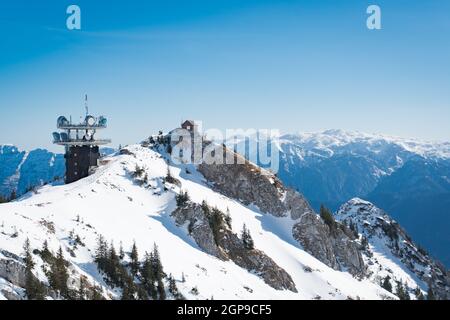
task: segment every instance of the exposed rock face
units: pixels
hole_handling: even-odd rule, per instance
[[[246,163],[242,164],[237,163],[233,164],[207,164],[203,163],[198,166],[198,169],[208,181],[212,183],[215,189],[227,196],[241,201],[244,205],[255,204],[262,212],[269,213],[275,216],[286,216],[290,211],[292,219],[297,219],[304,213],[313,212],[313,210],[302,195],[292,190],[285,188],[277,177],[273,174],[247,161],[240,156],[227,149],[223,149],[224,158],[234,158]]]
[[[343,231],[339,225],[332,231],[328,225],[326,225],[319,216],[313,213],[308,213],[301,216],[298,222],[293,227],[293,237],[302,244],[305,250],[327,265],[337,270],[348,270],[351,274],[360,276],[364,275],[365,269],[365,265],[358,247],[358,244],[354,241]]]
[[[226,225],[222,225],[219,230],[215,233],[211,224],[209,213],[205,211],[204,207],[197,204],[189,203],[184,206],[175,210],[172,215],[178,225],[187,225],[189,231],[191,235],[202,250],[223,260],[231,260],[239,266],[253,272],[259,276],[270,286],[278,290],[288,290],[298,292],[292,280],[291,276],[283,269],[278,266],[275,262],[262,251],[255,249],[247,249],[240,238],[229,229]]]
[[[0,259],[0,278],[4,278],[6,280],[10,282],[14,285],[21,287],[25,287],[26,275],[25,269],[25,265],[15,260],[11,259]]]
[[[184,225],[187,223],[190,234],[194,239],[200,248],[206,252],[223,260],[227,260],[227,257],[224,251],[216,245],[213,233],[211,227],[205,214],[200,205],[193,204],[188,205],[177,209],[171,214],[175,221],[179,226]]]
[[[294,238],[312,255],[334,269],[339,270],[347,270],[354,275],[363,275],[365,270],[364,263],[358,249],[358,245],[344,232],[340,228],[333,233],[328,227],[315,213],[304,197],[299,193],[285,187],[276,176],[247,161],[243,164],[199,164],[198,169],[209,182],[220,192],[230,197],[242,201],[245,205],[254,204],[262,211],[278,217],[290,215],[293,220],[298,220],[293,229]],[[236,158],[240,157],[227,149],[223,150],[225,156],[231,154]]]

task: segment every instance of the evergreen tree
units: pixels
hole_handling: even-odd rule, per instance
[[[367,237],[363,236],[362,235],[361,242],[361,247],[364,249],[368,248],[368,241]]]
[[[62,249],[60,246],[56,257],[51,265],[51,269],[49,277],[49,281],[52,288],[56,291],[63,297],[69,298],[69,292],[68,288],[67,283],[69,276],[66,265],[67,263],[64,258]]]
[[[103,236],[101,234],[98,238],[97,243],[97,247],[95,255],[95,261],[97,264],[99,269],[103,271],[106,271],[106,267],[108,255],[108,246]]]
[[[119,287],[123,285],[122,279],[123,281],[123,279],[120,268],[119,256],[117,255],[116,250],[113,243],[110,244],[109,250],[108,257],[106,261],[106,273],[109,277],[114,285],[118,286]]]
[[[166,298],[166,294],[164,285],[162,279],[159,279],[157,282],[157,288],[159,299],[160,300],[165,300]]]
[[[387,275],[384,279],[381,285],[384,289],[390,292],[392,292],[392,285],[390,281],[390,279],[391,279],[389,275]]]
[[[120,242],[119,253],[119,259],[122,260],[124,259],[125,255],[123,248],[122,242]]]
[[[224,218],[227,225],[229,229],[232,229],[232,219],[231,217],[229,208],[227,208],[225,216],[225,218]]]
[[[176,282],[172,275],[169,275],[169,287],[168,289],[173,298],[177,300],[183,300],[184,298],[181,293],[180,293],[176,284]]]
[[[138,252],[137,247],[135,242],[133,242],[133,244],[130,256],[131,261],[130,264],[131,272],[133,276],[136,276],[139,269],[139,263]]]
[[[209,215],[209,223],[212,230],[215,242],[217,246],[220,246],[220,230],[225,228],[224,227],[225,223],[224,216],[222,212],[216,208],[212,209]]]
[[[25,292],[28,299],[33,300],[43,300],[45,297],[45,290],[44,286],[38,279],[34,277],[32,271],[35,266],[35,263],[33,259],[31,251],[30,242],[28,237],[24,245],[25,259],[24,257],[25,267],[25,277],[26,275],[25,284]]]
[[[416,297],[417,300],[425,300],[425,298],[423,294],[421,289],[418,286],[414,291],[414,293]]]
[[[155,286],[155,274],[153,270],[153,266],[152,263],[153,259],[153,255],[151,252],[150,254],[146,253],[144,261],[141,270],[142,283],[144,287],[152,298],[152,299],[156,300],[157,298],[157,294]]]
[[[89,294],[89,300],[94,300],[92,301],[99,300],[104,300],[104,298],[102,294],[102,289],[100,286],[94,285],[90,291]]]
[[[80,276],[80,277],[78,293],[77,296],[78,296],[78,300],[85,300],[86,294],[87,288],[86,290],[87,278],[83,275]]]
[[[154,278],[157,282],[162,280],[165,276],[160,258],[160,256],[158,248],[156,244],[154,244],[153,252],[152,253],[151,257],[152,261],[151,261],[154,274]]]
[[[175,200],[176,198],[176,200],[177,207],[182,207],[186,205],[190,200],[190,197],[187,191],[183,192],[184,191],[180,191],[180,193],[176,195]]]
[[[127,279],[126,279],[122,289],[122,295],[121,299],[124,300],[136,300],[135,294],[136,288],[134,283],[131,277],[127,277]]]
[[[320,216],[325,223],[329,226],[332,231],[336,229],[336,222],[330,210],[323,205],[321,205],[320,210]]]
[[[254,243],[249,230],[248,229],[244,223],[241,233],[241,238],[243,242],[245,248],[249,250],[253,250],[254,248]]]
[[[400,300],[410,300],[410,298],[407,287],[406,285],[402,285],[404,284],[400,281],[397,281],[396,293],[395,293]]]

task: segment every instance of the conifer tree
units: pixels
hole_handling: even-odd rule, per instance
[[[174,278],[172,275],[169,275],[169,279],[168,277],[169,283],[169,287],[168,289],[173,298],[177,300],[183,300],[184,297],[182,295],[179,291]]]
[[[402,285],[404,284],[400,281],[397,281],[396,293],[395,293],[400,300],[410,300],[410,298],[407,287],[406,285]]]
[[[79,281],[79,287],[77,297],[78,295],[78,300],[85,300],[86,294],[87,289],[86,288],[87,280],[85,276],[83,275],[81,275]]]
[[[418,286],[414,291],[414,293],[416,297],[417,300],[425,300],[425,298],[423,294],[421,289]]]
[[[330,210],[323,205],[321,205],[320,210],[320,216],[325,223],[329,226],[332,231],[334,231],[336,228],[336,222]]]
[[[43,300],[45,296],[45,289],[43,285],[39,280],[35,278],[32,272],[33,268],[35,267],[35,263],[33,259],[31,251],[30,242],[28,237],[24,245],[25,259],[24,257],[26,278],[25,281],[25,292],[28,299],[33,300]]]
[[[133,242],[133,244],[130,256],[131,261],[130,264],[131,272],[133,276],[136,276],[139,269],[139,263],[138,252],[137,247],[135,242]]]
[[[102,289],[100,286],[94,285],[90,291],[89,294],[89,300],[104,300],[104,298],[102,294]]]
[[[166,298],[166,294],[164,284],[161,278],[157,282],[157,288],[159,299],[160,300],[165,300]]]
[[[151,252],[150,254],[146,253],[144,261],[141,269],[142,283],[144,287],[152,298],[152,299],[156,300],[157,298],[157,294],[155,286],[155,272],[154,274],[152,263],[153,259],[153,255]]]
[[[119,262],[119,258],[115,250],[113,243],[110,244],[109,250],[108,257],[106,265],[106,272],[109,277],[113,283],[117,286],[119,286],[123,285],[122,281],[122,277],[119,268],[118,268],[120,264]]]
[[[154,278],[157,282],[162,280],[165,276],[160,258],[160,256],[158,248],[156,244],[154,244],[153,252],[152,253],[151,257],[152,259],[151,264],[152,262],[152,267],[154,274]]]
[[[66,264],[67,263],[64,258],[62,248],[60,247],[57,253],[57,255],[54,261],[51,265],[51,269],[49,279],[50,284],[54,290],[58,292],[62,297],[69,298],[69,292],[68,288],[67,283],[69,276],[67,269]]]
[[[124,283],[122,290],[122,295],[121,299],[124,300],[136,300],[135,293],[136,290],[135,285],[131,277],[127,277]]]
[[[254,243],[251,235],[245,224],[244,223],[241,233],[241,238],[243,242],[245,248],[249,250],[253,250],[254,248]]]
[[[103,271],[106,271],[106,267],[108,252],[108,246],[103,236],[101,234],[98,238],[97,242],[97,246],[95,256],[95,261],[97,264],[99,269]]]
[[[231,217],[229,208],[227,208],[226,211],[225,218],[224,218],[227,225],[229,229],[232,229],[232,219]]]
[[[125,255],[123,248],[122,242],[120,242],[119,251],[119,259],[122,260],[124,259]]]
[[[384,279],[381,286],[386,290],[390,292],[392,292],[392,285],[390,281],[390,279],[391,279],[389,275],[387,275]]]

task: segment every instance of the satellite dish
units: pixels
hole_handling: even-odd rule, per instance
[[[58,128],[66,126],[70,123],[69,122],[66,117],[62,116],[60,116],[57,120],[57,126]]]
[[[96,121],[95,122],[95,118],[92,116],[88,115],[87,117],[86,115],[85,122],[88,126],[94,126]]]
[[[55,142],[59,142],[61,139],[60,134],[57,132],[53,132],[54,143]]]
[[[63,132],[60,134],[60,137],[61,141],[66,142],[70,141],[69,140],[69,137],[67,133]]]
[[[100,116],[99,119],[98,125],[99,124],[101,126],[106,126],[107,122],[107,120],[104,116]]]

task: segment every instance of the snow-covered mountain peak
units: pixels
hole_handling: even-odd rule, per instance
[[[335,215],[336,219],[348,226],[353,232],[357,234],[364,248],[363,255],[369,270],[369,275],[373,280],[391,287],[395,290],[401,283],[407,290],[410,296],[418,298],[427,287],[444,297],[450,297],[449,279],[446,269],[442,265],[431,258],[425,250],[416,244],[400,225],[385,212],[368,201],[357,198],[353,198],[341,206]]]

